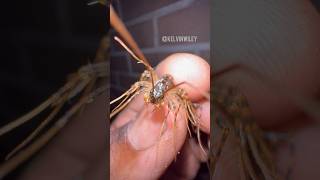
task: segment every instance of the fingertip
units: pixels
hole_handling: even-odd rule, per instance
[[[210,134],[210,102],[208,101],[204,101],[200,103],[200,107],[198,108],[197,113],[200,114],[200,129],[204,132],[208,134]]]
[[[129,122],[134,118],[136,117],[143,107],[145,103],[143,99],[142,95],[138,95],[121,111],[119,113],[116,117],[114,121],[112,121],[110,128],[111,131],[115,129],[119,128],[123,126]]]
[[[203,96],[203,92],[208,92],[210,87],[210,67],[208,63],[202,58],[196,55],[188,53],[176,53],[171,55],[166,58],[157,66],[156,70],[160,76],[164,74],[169,74],[173,76],[176,84],[183,82],[189,83],[181,85],[181,88],[185,89],[188,93],[189,98],[194,101],[204,98]]]

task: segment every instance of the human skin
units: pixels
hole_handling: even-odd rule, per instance
[[[186,118],[182,115],[186,111],[181,108],[178,113],[176,121],[176,126],[174,129],[173,122],[175,113],[171,111],[165,119],[165,115],[168,110],[166,103],[160,109],[154,110],[155,106],[151,104],[146,105],[141,95],[131,102],[129,106],[118,116],[111,126],[110,139],[110,162],[111,170],[110,175],[111,179],[158,179],[162,177],[165,179],[191,179],[195,177],[199,168],[201,161],[206,158],[200,156],[202,153],[199,147],[194,141],[187,139],[187,133]],[[198,113],[200,117],[202,131],[209,133],[210,129],[209,101],[204,98],[202,94],[209,91],[210,83],[210,68],[207,62],[201,58],[192,54],[182,53],[177,53],[166,58],[157,66],[156,71],[160,78],[163,74],[169,74],[173,76],[175,85],[181,82],[189,82],[193,87],[185,84],[178,87],[187,91],[190,100],[199,104]],[[160,134],[162,123],[166,119],[166,127],[161,136]],[[167,168],[176,158],[176,162],[171,166]]]

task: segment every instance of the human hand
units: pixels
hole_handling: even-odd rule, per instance
[[[200,162],[206,159],[198,145],[192,140],[186,140],[187,134],[187,129],[186,120],[183,115],[184,110],[181,108],[177,115],[176,124],[176,128],[173,128],[174,112],[169,112],[167,119],[165,116],[167,109],[166,103],[161,108],[154,110],[155,107],[151,104],[145,105],[142,95],[139,95],[122,111],[111,125],[110,140],[110,155],[111,179],[158,179],[162,177],[166,179],[191,179],[195,177],[200,166]],[[186,90],[191,101],[198,103],[200,107],[197,112],[200,116],[201,130],[208,134],[210,131],[210,109],[209,100],[205,100],[200,92],[208,92],[210,85],[210,70],[209,66],[204,60],[197,56],[184,53],[177,53],[168,57],[157,66],[156,71],[160,78],[164,74],[169,74],[173,76],[175,84],[186,81],[199,89],[196,90],[185,84],[180,87]],[[166,119],[166,127],[160,137],[162,123]],[[177,161],[167,168],[174,160],[177,155]]]

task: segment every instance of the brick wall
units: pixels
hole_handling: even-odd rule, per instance
[[[209,61],[209,54],[210,45],[209,40],[210,24],[209,17],[210,13],[209,0],[161,0],[156,1],[146,0],[137,0],[133,1],[125,0],[114,1],[114,7],[127,26],[129,30],[147,58],[152,65],[155,66],[162,60],[170,54],[180,52],[189,52],[200,56]],[[111,41],[111,99],[116,97],[129,88],[131,84],[137,80],[140,74],[144,69],[143,65],[139,64],[132,60],[130,56],[125,52],[121,48],[115,41]],[[197,36],[197,42],[191,42],[171,43],[162,41],[162,36],[168,36],[180,35]],[[115,35],[114,31],[111,35]]]

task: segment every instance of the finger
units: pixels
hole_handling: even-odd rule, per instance
[[[182,112],[178,113],[176,119],[175,118],[175,113],[170,112],[166,120],[165,115],[168,110],[164,106],[154,110],[155,107],[149,105],[144,107],[138,115],[136,119],[132,120],[126,125],[111,132],[110,138],[111,145],[110,149],[111,169],[111,179],[117,178],[118,179],[158,179],[160,176],[174,159],[186,138],[186,124]],[[160,135],[162,124],[165,119],[166,126],[163,130],[162,135]],[[176,127],[172,126],[174,119],[176,122]]]
[[[187,84],[183,84],[180,88],[186,89],[189,98],[193,101],[197,101],[204,98],[202,94],[208,92],[210,88],[210,66],[205,60],[198,56],[192,54],[186,53],[176,53],[169,56],[157,66],[157,71],[160,75],[167,74],[171,74],[174,78],[175,84],[182,82],[186,82],[190,84],[196,88],[191,87]]]
[[[210,87],[210,67],[208,63],[202,58],[192,54],[186,53],[176,53],[169,56],[162,62],[157,66],[157,72],[161,75],[165,74],[169,74],[173,76],[176,84],[182,82],[188,82],[195,87],[191,87],[186,84],[179,87],[184,89],[188,92],[188,97],[193,101],[200,103],[200,108],[198,108],[198,113],[200,116],[200,128],[209,135],[210,129],[210,105],[209,101],[201,101],[201,99],[204,99],[203,94],[209,91]]]
[[[122,112],[119,113],[119,114],[112,123],[110,127],[110,131],[115,130],[113,129],[119,128],[126,124],[133,119],[136,118],[137,115],[142,108],[145,103],[142,97],[144,95],[139,95],[133,99],[128,105],[128,106],[124,108]],[[132,118],[127,118],[130,117]]]
[[[199,114],[199,117],[200,129],[204,132],[208,134],[210,134],[210,102],[206,100],[207,101],[203,101],[199,103],[199,107],[197,109],[197,114]]]

